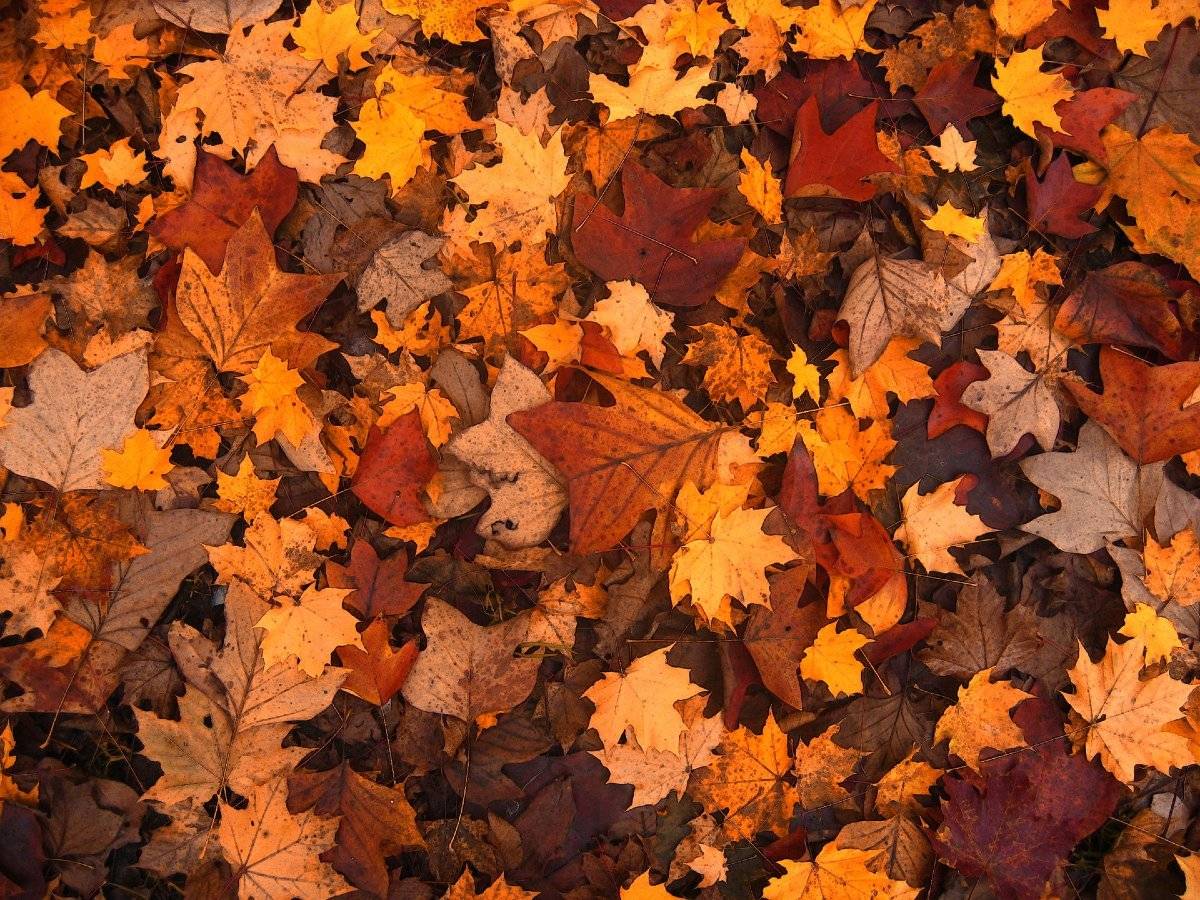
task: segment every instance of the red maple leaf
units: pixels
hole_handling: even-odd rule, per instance
[[[1095,232],[1097,228],[1081,218],[1095,203],[1102,192],[1102,188],[1075,181],[1070,164],[1065,154],[1059,154],[1046,170],[1044,178],[1040,181],[1035,177],[1031,169],[1027,169],[1025,179],[1030,227],[1052,234],[1074,239]]]
[[[384,431],[372,426],[352,482],[353,493],[372,511],[393,525],[406,526],[426,521],[430,518],[419,495],[437,470],[422,427],[419,412],[415,409],[399,418]]]

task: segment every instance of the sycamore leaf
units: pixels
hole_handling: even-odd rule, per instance
[[[429,598],[420,624],[428,642],[404,684],[403,695],[408,702],[425,711],[451,715],[470,723],[482,717],[508,711],[525,699],[533,686],[539,662],[536,658],[514,658],[514,651],[525,640],[529,630],[529,614],[523,613],[501,624],[490,627],[476,625],[451,606],[435,598]]]
[[[642,750],[676,753],[680,746],[680,737],[687,727],[675,704],[696,695],[702,688],[691,683],[689,669],[673,667],[667,661],[668,646],[634,660],[622,674],[608,673],[582,695],[596,706],[589,724],[596,730],[607,750],[615,747],[623,734],[633,734]]]
[[[66,354],[53,349],[44,351],[31,365],[28,382],[34,401],[28,406],[11,409],[0,432],[0,463],[12,472],[44,482],[57,490],[66,491],[102,489],[106,484],[103,472],[103,450],[117,450],[134,431],[134,415],[149,387],[146,355],[143,351],[119,356],[89,372],[80,369]]]
[[[1045,373],[1029,372],[1007,353],[980,349],[977,355],[990,372],[990,378],[969,384],[962,394],[962,405],[988,415],[987,438],[993,457],[1000,457],[1012,452],[1025,434],[1032,434],[1044,451],[1052,449],[1059,432],[1061,413],[1057,400]]]
[[[1109,639],[1104,655],[1094,664],[1081,644],[1076,666],[1068,672],[1076,693],[1066,695],[1067,701],[1088,725],[1085,748],[1088,756],[1098,756],[1102,765],[1126,784],[1133,783],[1137,765],[1151,766],[1166,774],[1173,767],[1189,766],[1194,759],[1186,738],[1163,727],[1182,717],[1182,707],[1192,692],[1192,686],[1173,679],[1165,672],[1145,679],[1141,677],[1147,646],[1139,637],[1120,644]]]

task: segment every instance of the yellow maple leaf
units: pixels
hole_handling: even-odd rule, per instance
[[[820,0],[816,5],[808,8],[794,7],[791,11],[799,28],[798,34],[792,39],[792,48],[816,59],[852,58],[856,51],[879,53],[865,42],[866,21],[876,5],[876,0],[869,0],[857,5],[846,6],[836,0]]]
[[[786,369],[794,378],[792,393],[793,400],[807,394],[816,404],[820,405],[820,373],[816,366],[809,362],[806,353],[797,345],[786,363]]]
[[[713,518],[708,537],[688,542],[675,553],[670,570],[670,589],[673,602],[677,605],[690,595],[693,605],[699,609],[707,620],[732,624],[728,599],[733,598],[745,604],[770,605],[769,587],[765,574],[766,567],[795,559],[795,553],[780,536],[763,533],[762,527],[771,509],[751,510],[738,509],[727,513],[719,513]]]
[[[1011,117],[1016,126],[1031,136],[1035,135],[1034,123],[1040,123],[1055,131],[1061,131],[1061,117],[1055,110],[1056,104],[1073,96],[1071,86],[1061,74],[1041,72],[1043,57],[1041,48],[1014,53],[1007,61],[997,60],[992,82],[995,90],[1003,99],[1003,112]]]
[[[852,628],[838,633],[836,623],[831,623],[820,629],[813,644],[805,651],[800,664],[800,672],[805,679],[826,684],[834,697],[859,693],[862,689],[862,674],[864,667],[856,654],[870,640]]]
[[[701,2],[693,4],[692,0],[678,0],[667,5],[671,12],[665,17],[667,23],[664,36],[668,40],[679,40],[685,43],[689,52],[694,56],[710,56],[720,36],[732,26],[722,15],[719,4],[710,2]]]
[[[1194,687],[1170,678],[1166,672],[1145,680],[1140,677],[1147,645],[1138,637],[1118,645],[1110,638],[1100,663],[1092,663],[1084,646],[1080,645],[1078,661],[1068,673],[1076,693],[1066,695],[1066,700],[1088,725],[1085,748],[1087,756],[1098,756],[1102,765],[1124,783],[1129,784],[1135,780],[1135,766],[1152,766],[1166,775],[1173,766],[1182,767],[1196,762],[1187,739],[1163,727],[1183,717],[1182,709]]]
[[[703,490],[699,489],[695,482],[688,480],[680,489],[673,504],[676,521],[674,532],[682,543],[707,538],[713,521],[718,514],[727,515],[741,508],[747,503],[750,485],[745,483],[729,484],[718,482]]]
[[[496,4],[497,0],[383,0],[383,9],[392,14],[411,17],[419,20],[426,36],[441,36],[448,42],[458,44],[481,40],[484,36],[475,21],[480,10]]]
[[[333,549],[346,549],[348,541],[347,536],[350,528],[349,522],[344,518],[336,514],[330,514],[318,507],[310,507],[305,510],[301,521],[312,530],[315,537],[315,548],[320,551],[327,551]]]
[[[1026,745],[1023,733],[1011,717],[1010,712],[1019,702],[1034,696],[1014,687],[1007,681],[992,682],[993,670],[989,668],[975,674],[967,686],[959,688],[956,704],[945,711],[939,720],[935,732],[935,742],[949,738],[949,750],[977,770],[985,748],[1001,751]]]
[[[402,416],[414,409],[419,410],[422,425],[432,445],[440,447],[449,439],[452,429],[452,422],[458,418],[458,411],[450,400],[437,388],[430,390],[420,381],[389,388],[383,393],[391,398],[383,407],[381,414],[376,423],[379,428],[386,428]]]
[[[1119,631],[1122,635],[1142,641],[1146,650],[1146,664],[1168,661],[1174,649],[1183,647],[1174,624],[1169,620],[1161,616],[1147,604],[1137,603],[1134,610],[1128,613]]]
[[[1054,12],[1054,0],[995,0],[991,4],[991,15],[1002,34],[1014,38],[1022,37],[1034,28],[1046,21]]]
[[[303,377],[267,349],[254,369],[241,379],[247,384],[247,391],[239,400],[242,411],[255,417],[253,432],[260,445],[281,433],[294,445],[299,445],[307,434],[316,428],[316,422],[310,410],[295,393],[303,383]]]
[[[755,210],[770,224],[780,222],[782,215],[782,191],[779,178],[771,172],[769,166],[762,163],[747,150],[743,148],[740,158],[746,169],[739,174],[739,191],[751,206]]]
[[[104,67],[109,78],[115,80],[126,80],[132,77],[131,73],[141,69],[149,58],[150,44],[146,38],[140,38],[135,35],[135,23],[125,23],[114,28],[106,34],[97,37],[91,48],[91,59]]]
[[[355,162],[354,173],[367,178],[388,179],[394,194],[410,181],[420,167],[433,165],[428,151],[431,143],[423,138],[427,125],[408,106],[390,96],[368,100],[359,110],[358,118],[352,125],[358,138],[365,142],[364,154]]]
[[[1026,250],[1004,255],[1001,259],[1000,268],[989,287],[988,291],[1010,290],[1026,315],[1037,311],[1037,305],[1042,293],[1039,289],[1045,285],[1062,285],[1057,258],[1039,247],[1032,256]]]
[[[610,122],[645,114],[650,115],[673,115],[680,110],[701,106],[708,102],[698,97],[698,91],[710,83],[708,65],[693,66],[681,75],[674,68],[675,55],[664,45],[644,49],[642,57],[631,71],[628,85],[622,85],[598,74],[590,77],[589,90],[596,102],[608,107]]]
[[[1163,601],[1174,601],[1188,607],[1200,601],[1200,550],[1194,530],[1189,525],[1176,533],[1167,545],[1160,545],[1152,536],[1147,535],[1143,552],[1146,574],[1144,581],[1148,590]]]
[[[920,347],[923,340],[895,336],[888,344],[883,354],[857,378],[852,377],[848,354],[845,350],[836,350],[829,358],[837,364],[828,377],[829,391],[827,405],[831,406],[847,400],[855,416],[883,421],[890,417],[889,395],[893,395],[902,403],[935,395],[935,390],[927,366],[908,355]]]
[[[763,458],[776,454],[789,452],[802,430],[800,415],[792,405],[773,402],[768,402],[764,408],[747,420],[747,425],[756,426],[761,430],[756,442],[756,454]]]
[[[99,184],[112,191],[125,184],[138,185],[146,178],[146,157],[144,153],[132,149],[129,138],[126,138],[116,142],[107,148],[102,148],[92,153],[82,155],[78,158],[86,163],[87,167],[80,184],[80,189],[85,189],[95,184]]]
[[[219,469],[216,474],[218,499],[213,505],[215,509],[226,512],[239,514],[248,522],[254,521],[260,513],[265,512],[275,501],[277,488],[282,478],[268,479],[257,478],[253,462],[247,454],[241,461],[235,475],[229,475]]]
[[[503,874],[481,893],[477,893],[474,886],[474,880],[469,867],[466,867],[457,881],[450,888],[442,900],[533,900],[537,895],[514,885],[508,884]]]
[[[1168,18],[1160,6],[1152,6],[1152,0],[1109,0],[1107,9],[1096,9],[1097,20],[1104,30],[1105,37],[1114,40],[1121,53],[1130,52],[1146,56],[1146,44],[1156,39],[1161,31],[1169,24]]]
[[[763,900],[851,900],[910,900],[920,894],[922,888],[914,888],[901,881],[893,881],[885,875],[870,868],[871,864],[883,851],[840,848],[831,843],[826,845],[812,862],[780,861],[785,873],[772,878],[763,890]]]
[[[666,661],[670,646],[635,659],[622,673],[608,672],[582,695],[596,706],[588,725],[596,730],[606,748],[615,747],[623,734],[630,733],[643,751],[659,750],[674,753],[678,751],[680,735],[686,730],[686,723],[674,703],[688,699],[703,691],[701,687],[691,683],[689,669],[672,666]]]
[[[22,504],[14,502],[4,502],[0,518],[0,536],[4,542],[11,542],[17,540],[23,529],[25,519]]]
[[[10,721],[0,733],[0,802],[12,802],[36,808],[38,797],[38,786],[35,784],[30,791],[22,791],[10,775],[6,774],[14,765],[16,761],[15,752],[16,741],[13,735]]]
[[[0,239],[8,239],[18,246],[27,246],[37,241],[43,230],[45,211],[36,205],[41,195],[37,187],[29,188],[17,174],[8,172],[0,172]]]
[[[826,407],[815,412],[812,423],[802,420],[800,435],[812,455],[821,493],[832,497],[849,488],[864,501],[869,500],[871,491],[884,488],[897,467],[882,462],[896,445],[886,421],[876,421],[861,429],[857,418],[843,407]]]
[[[103,450],[103,466],[107,483],[119,488],[147,490],[159,490],[167,487],[168,483],[163,476],[174,467],[170,460],[170,449],[161,448],[155,434],[164,439],[167,434],[151,432],[145,429],[139,429],[126,436],[121,451]]]
[[[991,529],[978,518],[956,503],[956,497],[962,478],[941,484],[933,491],[924,495],[919,494],[919,484],[913,484],[902,498],[904,520],[895,537],[906,545],[911,556],[920,561],[927,570],[962,574],[962,569],[956,559],[948,552],[949,548],[968,544]]]
[[[318,589],[310,585],[299,598],[277,597],[276,602],[282,604],[267,611],[254,626],[264,631],[261,644],[264,666],[269,668],[277,663],[289,663],[294,658],[302,671],[314,678],[322,674],[335,648],[345,645],[361,646],[355,617],[342,608],[342,601],[352,591],[332,588]]]
[[[70,115],[70,110],[58,103],[49,91],[41,90],[31,95],[17,83],[12,83],[0,90],[0,109],[4,109],[4,116],[0,123],[0,159],[7,157],[12,151],[22,148],[30,139],[52,149],[56,148],[61,132],[60,124],[62,119]]]
[[[947,235],[962,238],[973,243],[981,237],[985,228],[985,220],[981,217],[973,217],[960,210],[949,203],[941,203],[933,215],[924,218],[923,221],[926,226]]]
[[[291,34],[302,56],[310,60],[320,60],[331,72],[339,72],[339,56],[345,55],[348,71],[354,71],[369,65],[363,54],[371,49],[372,40],[383,31],[380,27],[364,34],[359,31],[358,14],[355,3],[351,0],[327,12],[320,3],[311,3],[301,15],[299,24],[292,29]]]
[[[626,888],[622,888],[620,894],[620,900],[671,900],[674,896],[667,891],[665,884],[661,883],[652,885],[650,881],[650,872],[646,871],[639,876]]]
[[[772,347],[756,333],[743,335],[729,325],[715,323],[696,326],[701,338],[688,344],[688,351],[681,361],[685,364],[702,366],[704,371],[704,386],[712,399],[721,402],[739,401],[744,409],[748,409],[764,397],[775,379],[769,364],[777,357]]]

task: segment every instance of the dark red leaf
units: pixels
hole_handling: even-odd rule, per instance
[[[998,106],[1000,100],[994,92],[975,86],[979,65],[978,59],[965,62],[952,58],[939,63],[931,70],[928,78],[914,99],[914,103],[929,124],[934,135],[939,135],[949,123],[955,125],[965,138],[971,138],[966,125],[971,119],[988,114]]]
[[[1163,278],[1151,267],[1139,262],[1123,262],[1101,270],[1088,272],[1082,284],[1069,295],[1060,307],[1054,322],[1055,329],[1078,343],[1112,343],[1156,349],[1173,359],[1183,359],[1189,354],[1183,328],[1173,308],[1174,293]]]
[[[1096,227],[1082,218],[1092,207],[1103,192],[1102,187],[1083,184],[1075,180],[1071,166],[1065,154],[1060,153],[1050,165],[1040,182],[1028,168],[1025,177],[1029,226],[1034,229],[1072,239],[1079,238],[1097,231]]]
[[[878,102],[874,102],[853,116],[831,135],[822,129],[816,98],[809,98],[797,113],[792,152],[784,188],[785,196],[790,197],[822,192],[809,190],[815,186],[829,188],[842,197],[859,201],[870,199],[876,192],[876,186],[863,180],[868,176],[886,172],[895,173],[899,171],[895,164],[879,151],[875,126]]]
[[[420,413],[415,409],[397,419],[384,431],[372,427],[352,482],[352,491],[369,509],[393,525],[406,526],[426,521],[430,518],[419,495],[438,469],[421,426]]]

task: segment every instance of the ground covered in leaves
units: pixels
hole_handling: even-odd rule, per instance
[[[775,900],[1200,897],[1200,655],[1200,44],[1194,0],[352,0],[8,0],[0,12],[0,897],[270,898],[765,898]]]

